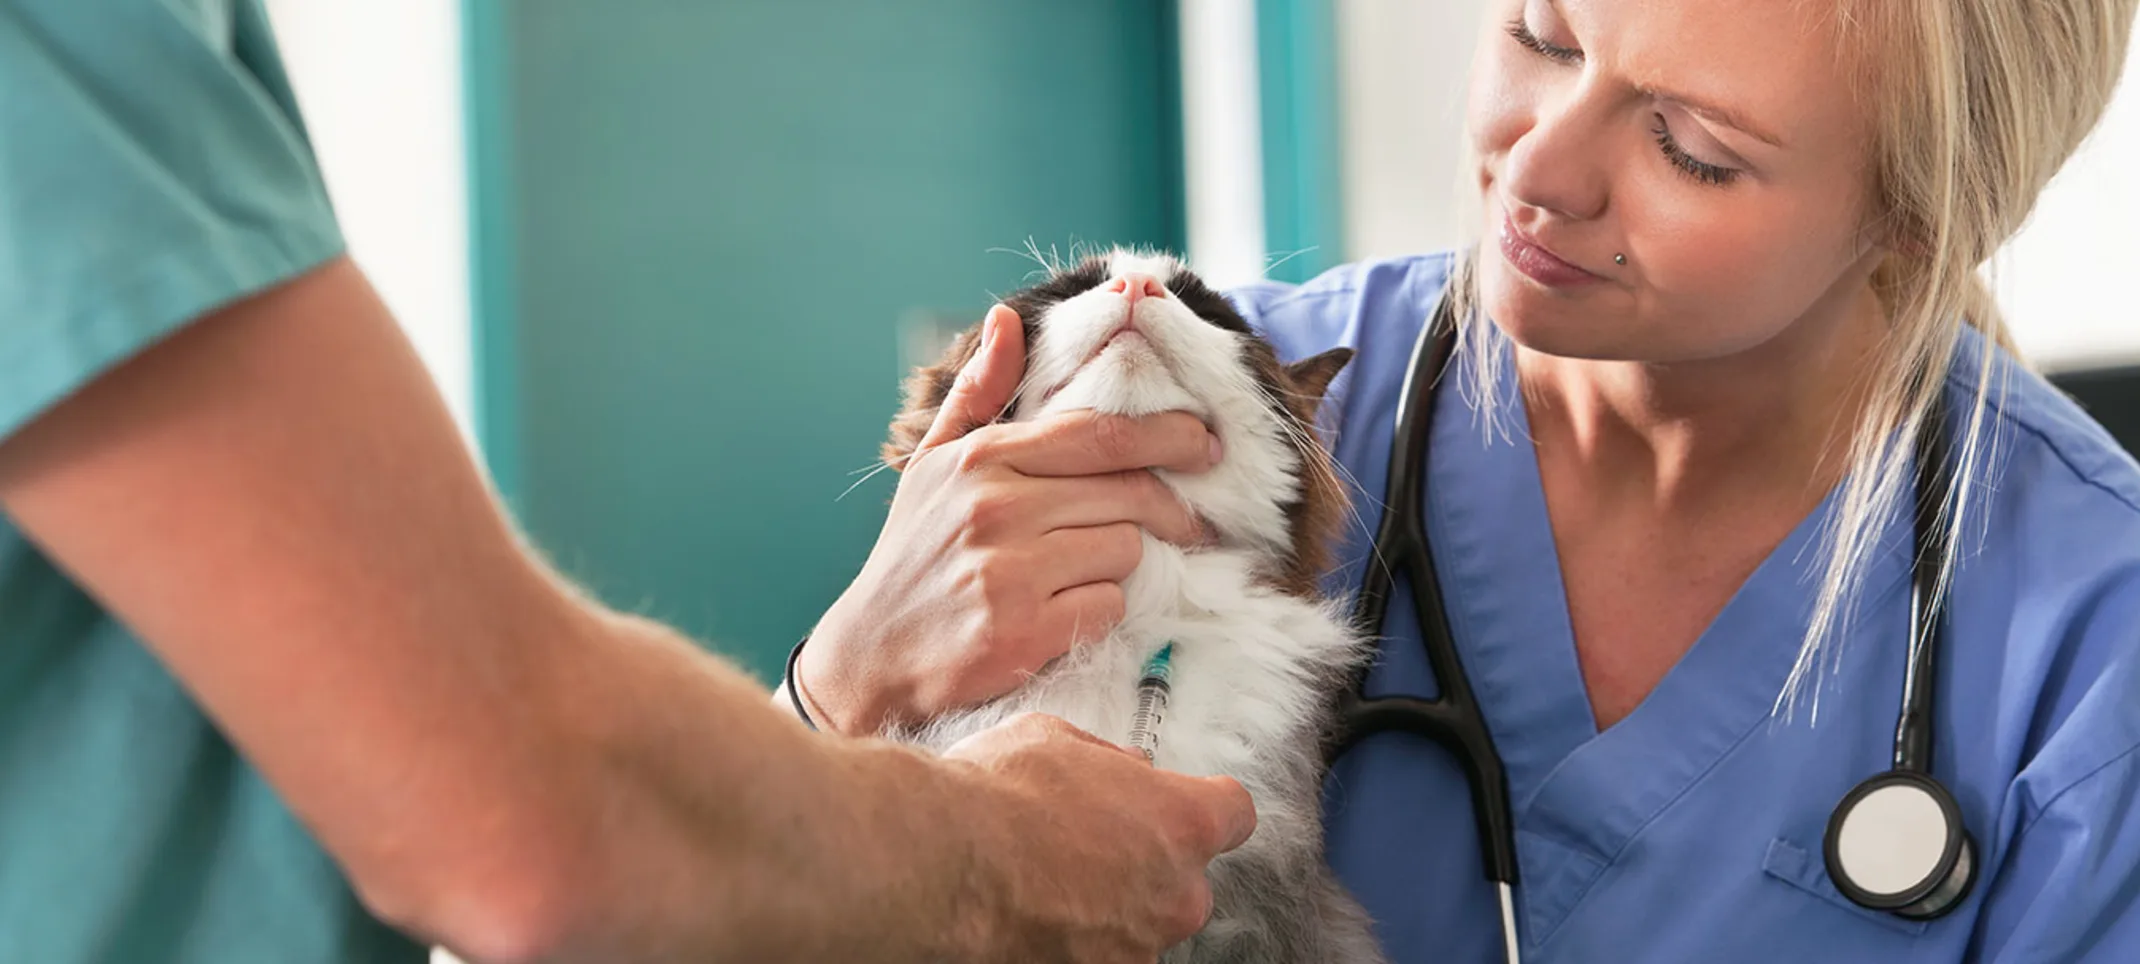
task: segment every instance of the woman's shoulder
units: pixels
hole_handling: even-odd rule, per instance
[[[1982,481],[1994,510],[2012,514],[2014,522],[2035,522],[2075,537],[2075,543],[2102,546],[2106,560],[2140,565],[2140,464],[2107,430],[2051,382],[1972,330],[1963,337],[1948,377],[1948,403],[1956,421],[1964,425],[1982,391],[1985,417],[1980,433],[1984,446]]]
[[[1948,377],[1950,398],[1956,412],[1968,412],[1982,383],[1994,446],[1993,468],[2004,468],[2012,458],[2047,460],[2060,481],[2099,490],[2108,500],[2110,514],[2128,516],[2140,526],[2140,462],[2074,400],[2039,373],[2026,367],[2011,354],[1992,345],[1973,329],[1963,339]],[[2000,446],[2007,446],[2006,458],[1999,457]],[[1987,351],[1991,354],[1989,368],[1983,364]]]
[[[1963,520],[1967,530],[1955,583],[1955,627],[1994,651],[2000,669],[1992,711],[2027,733],[2020,785],[2037,804],[2140,748],[2140,617],[2140,466],[2103,427],[2051,383],[1973,332],[1965,338],[1949,380],[1949,408],[1964,425],[1982,384],[1986,400],[1980,481]],[[1981,377],[1985,351],[1993,351],[1987,377]]]
[[[1316,305],[1376,298],[1436,296],[1445,284],[1455,264],[1456,251],[1441,251],[1346,263],[1324,271],[1299,284],[1263,279],[1231,288],[1227,293],[1243,310],[1258,312],[1307,309]]]
[[[1447,251],[1356,262],[1334,267],[1300,283],[1262,280],[1230,288],[1225,292],[1255,332],[1273,342],[1283,358],[1307,357],[1336,346],[1358,348],[1365,342],[1391,335],[1408,343],[1444,290],[1455,262],[1456,253]]]

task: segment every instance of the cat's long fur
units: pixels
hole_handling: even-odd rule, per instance
[[[1201,415],[1224,442],[1223,461],[1204,475],[1157,474],[1220,534],[1215,548],[1185,551],[1145,535],[1143,561],[1124,584],[1126,616],[1105,638],[1087,640],[1003,699],[893,735],[939,749],[1018,712],[1054,714],[1106,739],[1126,743],[1144,661],[1165,643],[1174,643],[1171,697],[1159,733],[1155,765],[1188,774],[1234,776],[1255,799],[1259,826],[1247,844],[1211,865],[1215,917],[1198,936],[1167,954],[1164,964],[1372,964],[1383,961],[1362,909],[1338,883],[1324,860],[1320,802],[1324,747],[1337,688],[1347,684],[1368,650],[1339,605],[1315,594],[1329,538],[1344,513],[1344,495],[1313,432],[1315,404],[1350,353],[1334,352],[1287,367],[1243,324],[1235,310],[1171,258],[1116,251],[1055,272],[1050,279],[1007,300],[1025,322],[1029,350],[1026,382],[1009,416],[1014,421],[1084,407],[1131,416],[1182,409]],[[970,331],[940,364],[916,374],[886,453],[895,466],[919,443],[976,340]],[[1123,298],[1106,285],[1132,271],[1157,278],[1171,290],[1135,309],[1144,346],[1131,339],[1093,355],[1124,319]]]

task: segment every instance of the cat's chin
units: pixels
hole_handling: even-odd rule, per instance
[[[1131,345],[1112,349],[1043,396],[1034,417],[1081,410],[1136,417],[1180,410],[1209,421],[1210,407],[1183,388],[1154,357],[1117,359],[1115,354],[1143,350]]]

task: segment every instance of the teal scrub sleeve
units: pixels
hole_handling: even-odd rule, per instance
[[[293,277],[339,253],[343,246],[310,145],[258,0],[0,0],[0,439],[104,371],[213,308]]]

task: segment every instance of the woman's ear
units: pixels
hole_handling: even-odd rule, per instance
[[[1900,213],[1892,211],[1869,219],[1859,233],[1860,255],[1896,255],[1911,260],[1920,261],[1930,256],[1931,246],[1922,225]]]

